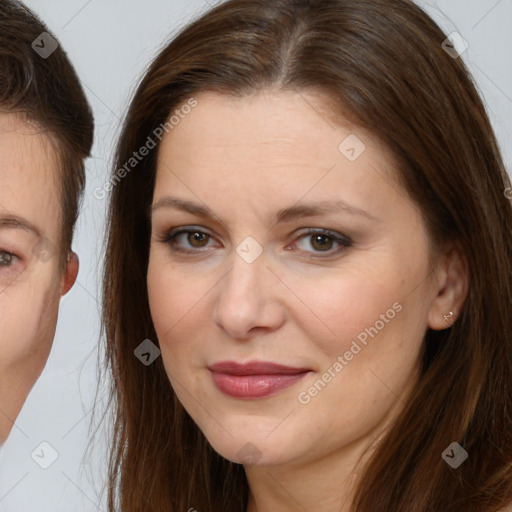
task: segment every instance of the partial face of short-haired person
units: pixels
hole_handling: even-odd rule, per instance
[[[325,510],[344,510],[341,490],[352,483],[358,459],[389,429],[419,377],[426,329],[441,330],[451,326],[462,308],[468,288],[465,258],[456,245],[446,246],[443,252],[431,253],[423,216],[398,182],[392,155],[375,137],[338,116],[334,122],[326,98],[315,93],[263,91],[239,99],[208,92],[197,95],[197,107],[164,137],[159,151],[152,207],[152,229],[148,276],[148,290],[151,312],[165,368],[178,398],[216,451],[231,461],[245,463],[250,490],[249,510],[291,510],[296,499],[306,510],[317,510],[319,496],[325,496]],[[207,206],[212,216],[198,210]],[[284,491],[272,479],[278,476]],[[339,141],[352,141],[346,148]]]
[[[78,257],[71,250],[74,228],[85,183],[84,159],[90,154],[93,138],[93,116],[77,75],[68,57],[44,23],[20,1],[4,0],[0,4],[0,443],[5,441],[28,394],[44,367],[49,354],[55,332],[60,298],[72,287],[78,273]],[[34,42],[44,34],[55,42],[55,47],[50,55],[42,55],[34,50]]]
[[[44,367],[50,351],[55,332],[60,298],[72,287],[78,273],[78,258],[73,252],[69,253],[65,267],[61,263],[61,243],[62,235],[58,159],[49,135],[19,114],[0,112],[0,343],[0,443],[5,441],[30,390]]]

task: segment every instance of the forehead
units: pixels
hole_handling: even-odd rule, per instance
[[[183,112],[180,118],[173,116],[178,122],[164,137],[159,149],[159,170],[171,154],[176,158],[174,164],[183,161],[199,165],[219,156],[224,165],[239,163],[242,169],[257,166],[262,173],[271,164],[310,166],[312,161],[331,164],[340,160],[343,152],[351,144],[358,154],[362,148],[370,149],[373,155],[378,157],[382,166],[394,167],[394,158],[390,151],[368,130],[355,124],[341,113],[341,108],[326,94],[316,90],[304,91],[285,91],[263,90],[246,96],[235,97],[213,92],[203,92],[196,96],[196,107]],[[346,148],[342,143],[348,138]],[[351,167],[356,168],[358,163],[354,163]],[[353,152],[344,156],[354,156]]]
[[[188,114],[165,136],[159,149],[154,201],[158,201],[168,191],[172,190],[189,199],[201,199],[212,205],[222,205],[223,209],[235,208],[239,213],[241,206],[252,204],[258,198],[259,210],[278,205],[287,206],[303,197],[309,200],[350,199],[356,207],[366,206],[378,213],[389,209],[389,203],[395,201],[397,195],[403,195],[397,179],[395,161],[390,151],[366,130],[333,113],[332,106],[316,93],[264,91],[251,96],[235,98],[213,93],[205,93],[197,96],[197,106]]]
[[[0,215],[9,213],[26,219],[40,230],[44,234],[54,239],[58,232],[59,196],[59,164],[52,138],[49,134],[42,131],[39,127],[17,114],[0,112]]]

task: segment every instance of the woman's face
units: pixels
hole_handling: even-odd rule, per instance
[[[368,134],[340,117],[337,123],[320,95],[268,92],[238,99],[210,93],[197,96],[198,105],[165,136],[159,150],[153,206],[148,288],[151,311],[167,374],[180,401],[218,453],[235,462],[266,464],[299,463],[338,452],[355,455],[382,432],[403,406],[419,373],[423,338],[434,313],[438,288],[428,261],[426,230],[419,212],[397,183],[391,155]]]

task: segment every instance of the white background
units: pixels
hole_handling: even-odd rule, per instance
[[[86,454],[93,402],[96,391],[99,332],[99,308],[100,256],[102,252],[105,200],[97,200],[92,193],[95,187],[102,186],[107,179],[113,144],[130,97],[145,67],[167,40],[189,20],[216,2],[202,0],[26,0],[27,5],[39,14],[60,41],[76,68],[95,114],[96,130],[93,157],[87,161],[87,191],[74,245],[81,262],[77,284],[62,301],[54,346],[45,370],[30,395],[3,450],[0,466],[0,509],[6,512],[69,512],[106,510],[105,503],[99,498],[104,476],[106,446],[105,437],[100,434],[94,437],[93,450]],[[420,3],[448,33],[457,31],[470,43],[464,57],[483,95],[504,154],[508,170],[512,169],[512,31],[512,0],[440,0]],[[58,454],[57,460],[46,470],[39,467],[30,456],[42,441],[49,443]]]

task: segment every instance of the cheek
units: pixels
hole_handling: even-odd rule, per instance
[[[311,316],[302,320],[301,329],[316,346],[319,364],[317,373],[298,388],[299,411],[304,414],[303,425],[313,435],[320,424],[343,430],[347,440],[354,439],[362,432],[374,428],[385,416],[390,409],[401,402],[396,399],[405,395],[417,376],[422,345],[423,325],[420,320],[424,304],[411,294],[406,285],[397,275],[391,272],[386,275],[369,274],[331,281],[321,289],[303,288],[311,308],[319,312],[322,322],[317,319],[311,324]],[[340,441],[333,438],[326,442],[333,443],[332,449]]]
[[[319,373],[328,372],[325,378],[330,381],[332,375],[337,384],[330,385],[332,393],[339,386],[352,391],[351,396],[358,397],[356,401],[363,402],[366,398],[371,402],[376,398],[372,390],[376,385],[375,393],[387,390],[379,379],[392,386],[403,386],[403,380],[418,366],[426,324],[427,302],[423,294],[426,285],[417,287],[413,293],[411,283],[417,284],[422,271],[421,261],[413,266],[394,264],[369,265],[365,268],[347,267],[342,274],[319,280],[308,280],[297,278],[292,287],[300,297],[304,297],[307,308],[302,305],[295,306],[294,318],[300,329],[317,349]],[[361,395],[359,385],[366,382],[364,389],[368,391],[367,395]]]
[[[0,348],[2,352],[1,367],[7,369],[11,366],[22,365],[28,367],[42,369],[50,351],[55,332],[60,294],[55,283],[49,284],[49,279],[41,280],[31,279],[12,286],[0,294]]]
[[[331,359],[339,354],[349,350],[352,342],[359,335],[364,342],[366,330],[378,322],[378,326],[382,325],[381,315],[385,316],[384,320],[395,318],[396,314],[393,304],[404,297],[403,281],[396,275],[392,268],[383,269],[380,265],[369,265],[364,268],[347,266],[337,274],[333,271],[318,278],[298,276],[293,279],[287,279],[288,285],[301,300],[290,300],[287,306],[292,308],[293,317],[305,333],[309,333],[309,339],[321,348]]]
[[[172,266],[158,256],[150,255],[147,278],[148,297],[151,315],[161,352],[162,362],[171,385],[179,400],[188,410],[193,410],[196,400],[203,402],[201,386],[195,386],[193,368],[199,366],[204,349],[202,342],[207,336],[201,336],[201,329],[208,329],[210,320],[206,296],[209,288],[207,280],[194,278],[190,271],[183,271],[177,267]],[[191,400],[191,390],[193,390],[194,400]]]
[[[168,350],[175,352],[186,350],[190,350],[192,338],[197,337],[197,332],[200,326],[205,324],[207,318],[204,309],[204,303],[200,300],[206,296],[209,288],[206,279],[197,279],[188,271],[183,271],[166,263],[161,257],[152,255],[149,262],[147,278],[148,296],[151,316],[164,358]],[[181,343],[177,341],[187,341],[187,343]]]

